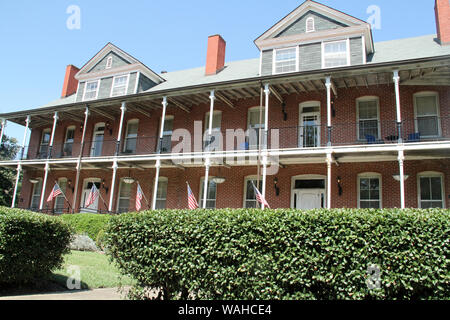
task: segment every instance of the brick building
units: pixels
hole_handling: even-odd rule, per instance
[[[138,183],[144,192],[143,208],[187,208],[187,181],[201,207],[216,208],[258,207],[251,181],[257,185],[272,208],[366,207],[377,208],[402,207],[448,207],[450,203],[450,6],[449,0],[435,0],[437,35],[373,43],[370,24],[313,1],[306,1],[254,41],[261,54],[257,59],[225,63],[226,43],[220,35],[209,36],[206,67],[158,74],[110,42],[80,69],[71,65],[67,67],[61,98],[40,108],[0,115],[3,135],[7,121],[23,125],[32,132],[28,145],[24,143],[15,160],[0,162],[2,166],[16,168],[19,176],[23,172],[22,191],[14,193],[18,207],[59,213],[70,210],[77,212],[121,212],[134,210]],[[85,200],[94,184],[102,196],[90,206],[85,207]],[[46,201],[56,181],[68,199],[59,196],[51,202]]]

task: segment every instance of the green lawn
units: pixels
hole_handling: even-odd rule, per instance
[[[65,257],[65,261],[61,269],[54,271],[53,280],[65,287],[68,279],[71,275],[68,271],[69,266],[79,266],[82,289],[108,288],[131,285],[133,284],[133,280],[120,274],[116,267],[111,264],[107,256],[103,254],[94,252],[89,252],[73,251]]]

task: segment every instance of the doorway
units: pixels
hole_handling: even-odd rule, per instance
[[[91,157],[98,157],[102,155],[102,151],[104,136],[105,124],[103,123],[100,123],[96,124],[94,129],[92,142],[90,154]]]
[[[100,196],[98,196],[94,202],[94,203],[87,207],[85,207],[86,199],[88,198],[91,191],[93,185],[95,184],[100,193],[101,181],[102,180],[95,178],[91,178],[89,179],[85,179],[83,185],[83,189],[80,206],[80,212],[83,213],[96,213],[98,212],[98,208],[99,200]]]
[[[326,196],[325,179],[320,177],[314,178],[293,178],[292,189],[292,194],[291,207],[295,209],[302,210],[307,210],[324,208],[326,203]]]
[[[314,148],[320,146],[320,103],[315,101],[313,102],[308,102],[300,104],[299,111],[300,109],[299,128],[299,148]]]

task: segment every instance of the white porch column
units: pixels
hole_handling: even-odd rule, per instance
[[[79,153],[77,165],[76,170],[76,176],[74,189],[73,198],[73,207],[72,205],[73,210],[76,210],[77,206],[77,199],[79,182],[82,164],[81,165],[81,160],[83,156],[83,154],[85,139],[87,123],[89,115],[89,109],[87,105],[84,114],[86,115],[85,116],[82,135],[80,146],[80,153]]]
[[[152,203],[152,210],[156,210],[156,202],[158,185],[159,175],[161,163],[160,164],[160,159],[158,159],[156,160],[155,169],[156,169],[155,176],[153,192]]]
[[[327,209],[331,209],[331,186],[332,162],[332,155],[329,151],[329,153],[327,153],[326,164],[327,162]]]
[[[399,70],[395,70],[394,73],[393,79],[395,88],[396,106],[397,129],[398,138],[398,142],[402,144],[401,127],[402,122],[401,111],[400,94],[400,90],[399,86],[400,82]]]
[[[264,199],[266,199],[267,172],[268,152],[268,137],[269,115],[269,101],[270,93],[269,84],[265,84],[265,90],[264,88],[265,98],[265,106],[264,139],[264,151],[262,165],[263,163],[262,182],[262,190],[261,192]],[[260,208],[265,209],[264,203],[263,205],[262,203]]]
[[[15,204],[17,193],[18,186],[21,170],[22,172],[22,166],[20,162],[19,163],[17,167],[17,171],[15,183],[11,208],[15,208]]]
[[[331,129],[332,127],[331,120],[331,78],[329,75],[327,78],[326,76],[326,84],[325,82],[327,97],[327,131],[328,137],[327,136],[328,141],[326,145],[331,146]]]
[[[399,167],[400,183],[400,195],[401,205],[401,209],[405,209],[406,208],[405,201],[405,184],[404,165],[404,159],[405,161],[404,151],[402,150],[400,150],[398,154]]]
[[[47,157],[47,158],[51,158],[52,154],[53,145],[55,133],[57,122],[59,118],[58,116],[58,112],[55,112],[54,116],[52,117],[54,118],[53,125],[50,142],[49,145],[49,151]],[[43,187],[44,189],[44,186]]]
[[[21,147],[21,153],[19,161],[17,168],[17,171],[15,183],[11,208],[14,208],[16,200],[17,194],[18,185],[22,168],[21,162],[23,158],[26,140],[28,132],[29,125],[31,121],[31,117],[27,115],[25,129]]]
[[[47,161],[45,165],[44,173],[44,177],[43,182],[41,195],[40,200],[39,210],[42,210],[45,198],[46,185],[49,171],[50,169],[49,162]]]
[[[115,187],[116,177],[118,166],[117,159],[114,159],[113,166],[112,165],[113,173],[111,183],[110,191],[110,195],[109,206],[108,211],[111,212],[113,211],[113,206]]]
[[[163,98],[162,105],[163,105],[161,121],[160,128],[160,132],[157,150],[158,155],[161,153],[161,149],[164,130],[164,125],[167,106],[168,105],[167,98],[165,95]],[[159,155],[156,161],[155,168],[156,169],[155,176],[153,192],[152,205],[152,210],[156,210],[156,201],[157,193],[159,178],[161,163],[160,157]]]
[[[116,150],[115,155],[117,156],[119,153],[120,149],[120,145],[122,134],[124,118],[126,110],[126,102],[122,102],[121,108],[121,115],[119,127],[117,139],[116,146]]]
[[[0,141],[0,145],[2,144],[3,136],[4,135],[7,124],[7,120],[5,119],[1,119],[1,124]]]
[[[206,156],[205,163],[205,174],[203,192],[203,207],[205,210],[206,206],[207,198],[209,183],[209,171],[211,163],[209,154],[211,145],[209,142],[208,146],[208,150],[204,150],[208,153]],[[215,98],[215,91],[211,89],[210,96],[210,112],[209,116],[208,137],[208,141],[211,142],[212,131],[213,119],[214,106]]]

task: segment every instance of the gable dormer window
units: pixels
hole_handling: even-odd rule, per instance
[[[313,17],[311,17],[306,20],[306,33],[313,32],[315,31],[315,21]]]
[[[111,56],[107,58],[106,65],[105,69],[110,69],[112,66],[112,58]]]
[[[280,49],[274,49],[274,60],[273,73],[276,74],[282,73],[293,72],[297,71],[298,62],[298,51],[296,46],[292,48]]]
[[[122,76],[118,76],[114,77],[113,82],[111,93],[111,97],[119,96],[124,95],[126,94],[128,85],[128,75],[124,75]]]
[[[349,38],[347,40],[328,42],[322,43],[322,68],[329,68],[345,66],[350,66],[350,51]]]
[[[85,88],[83,100],[89,100],[96,99],[98,95],[99,80],[96,81],[88,82],[87,82],[85,86]]]

